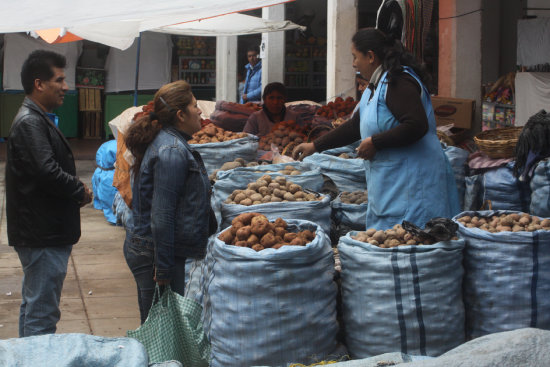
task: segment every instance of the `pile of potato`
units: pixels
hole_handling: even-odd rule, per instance
[[[336,118],[345,116],[349,114],[354,110],[355,106],[358,102],[351,97],[347,97],[345,100],[341,97],[337,97],[334,102],[330,102],[318,109],[316,113],[317,115],[328,118]]]
[[[368,200],[368,196],[367,191],[356,191],[352,192],[344,191],[341,194],[340,199],[342,203],[351,204],[362,204],[367,202]]]
[[[278,147],[280,153],[290,144],[295,145],[302,143],[308,139],[302,127],[296,125],[295,121],[290,120],[288,121],[283,121],[275,125],[270,133],[260,138],[259,145],[259,149],[268,151],[272,149],[271,146],[273,144]]]
[[[277,249],[283,246],[304,246],[315,238],[316,233],[309,230],[305,230],[297,233],[288,231],[288,223],[281,218],[277,218],[274,222],[270,222],[266,216],[254,212],[241,214],[232,220],[232,226],[220,234],[218,238],[227,244],[242,247],[248,247],[256,251],[260,251],[267,248]]]
[[[399,246],[416,245],[428,245],[433,243],[429,241],[421,239],[418,237],[406,231],[400,224],[396,224],[393,228],[383,231],[384,230],[369,229],[363,232],[358,232],[355,236],[351,236],[353,239],[383,248],[391,248]],[[452,239],[455,240],[459,238],[455,237]]]
[[[219,171],[224,171],[229,170],[240,167],[252,167],[260,165],[259,163],[255,161],[247,162],[243,159],[241,158],[237,158],[233,161],[224,163],[220,168],[215,170],[209,175],[209,179],[213,182],[216,178],[216,176]],[[268,164],[266,163],[261,163],[264,164]]]
[[[248,184],[247,189],[241,190],[234,190],[224,203],[229,204],[236,204],[250,206],[264,203],[277,202],[310,201],[318,201],[322,199],[319,194],[303,191],[301,186],[291,182],[281,175],[274,178],[268,175],[264,175],[254,182]]]
[[[241,138],[249,136],[245,132],[236,133],[231,131],[225,130],[213,124],[209,124],[204,127],[199,131],[192,135],[192,139],[187,142],[190,144],[204,144],[209,143],[222,142]]]
[[[472,216],[463,216],[457,220],[464,226],[468,228],[478,228],[492,233],[508,231],[513,232],[544,230],[550,230],[550,219],[544,219],[524,213],[514,213],[508,214],[494,215],[490,217]]]

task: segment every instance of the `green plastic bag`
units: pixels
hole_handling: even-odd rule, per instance
[[[170,360],[176,360],[182,363],[184,367],[200,367],[209,365],[211,347],[204,331],[201,318],[202,306],[192,299],[184,297],[171,290],[170,286],[166,286],[159,300],[160,289],[157,283],[152,306],[145,322],[138,329],[127,331],[127,336],[136,339],[144,345],[149,356],[149,363],[162,362]]]

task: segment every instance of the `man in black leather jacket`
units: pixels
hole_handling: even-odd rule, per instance
[[[20,259],[24,271],[19,326],[19,337],[52,333],[56,332],[56,325],[60,317],[59,303],[63,284],[72,247],[80,238],[80,207],[92,201],[92,193],[76,176],[75,162],[68,142],[52,120],[52,110],[62,105],[65,93],[68,89],[64,72],[66,61],[64,56],[49,51],[39,50],[30,54],[22,66],[21,78],[26,97],[12,124],[7,146],[6,181],[6,207],[9,245],[14,247]]]

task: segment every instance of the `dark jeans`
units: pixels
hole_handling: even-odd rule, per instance
[[[147,318],[150,308],[151,308],[155,289],[154,272],[154,254],[153,250],[141,245],[137,245],[126,239],[124,245],[124,255],[127,263],[134,276],[137,285],[138,301],[140,311],[141,323],[143,324]],[[175,257],[175,272],[170,284],[172,290],[183,296],[185,288],[185,258]]]
[[[33,248],[15,246],[14,248],[18,254],[24,273],[22,284],[22,302],[20,307],[19,328],[19,337],[47,334],[56,333],[56,325],[60,318],[61,313],[59,308],[59,304],[63,285],[66,276],[69,257],[72,249],[72,245],[55,247]]]

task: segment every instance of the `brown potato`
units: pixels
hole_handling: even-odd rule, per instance
[[[273,246],[276,242],[275,236],[269,232],[261,237],[260,244],[265,248],[267,248]]]
[[[253,201],[249,198],[247,198],[243,200],[239,203],[240,205],[249,206],[253,204]]]
[[[265,181],[267,184],[271,183],[272,179],[273,178],[269,175],[263,175],[260,179]]]
[[[283,238],[285,242],[289,242],[289,243],[294,239],[298,237],[298,234],[296,233],[291,232],[287,232],[284,236]]]
[[[230,244],[232,241],[234,237],[233,232],[232,234],[231,229],[227,229],[218,236],[219,239],[227,244]]]
[[[270,224],[268,218],[263,215],[259,215],[252,218],[251,225],[251,232],[256,235],[260,237],[267,233],[270,229]]]
[[[274,245],[270,248],[274,249],[278,249],[285,245],[285,243],[278,243]]]
[[[306,242],[303,238],[297,237],[290,241],[289,245],[294,246],[303,246],[307,243]]]
[[[251,226],[245,226],[243,227],[238,229],[236,233],[236,235],[237,239],[245,241],[250,237],[251,231]]]
[[[274,223],[275,227],[283,227],[281,228],[286,229],[288,225],[286,221],[285,221],[281,218],[277,218]]]
[[[240,222],[235,222],[230,228],[230,230],[233,236],[235,236],[238,229],[244,227],[244,225],[243,223],[239,221]]]
[[[237,241],[235,244],[235,246],[242,247],[248,247],[248,243],[246,241],[240,240],[242,241]]]
[[[254,250],[258,252],[265,249],[264,248],[261,244],[256,244],[251,248]]]
[[[284,238],[286,231],[286,229],[282,227],[277,227],[277,225],[274,229],[275,235],[281,237],[281,239]]]
[[[232,220],[232,225],[235,225],[235,223],[240,222],[245,225],[249,225],[251,222],[252,218],[261,214],[254,212],[246,212],[248,213],[243,213],[239,215]]]
[[[286,200],[290,201],[294,201],[296,200],[293,194],[289,192],[287,192],[283,195],[283,199]]]
[[[247,242],[249,247],[251,247],[256,244],[259,243],[259,238],[255,234],[251,234],[246,241]]]

